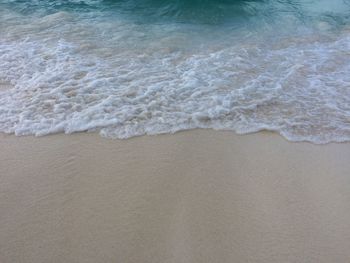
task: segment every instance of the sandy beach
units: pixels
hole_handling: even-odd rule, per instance
[[[0,263],[82,262],[161,263],[265,262],[269,263],[294,262],[341,263],[350,262],[350,144],[315,145],[308,143],[290,143],[278,135],[269,132],[240,136],[233,133],[207,130],[195,130],[169,135],[139,137],[127,140],[117,140],[105,139],[96,134],[53,135],[44,137],[16,137],[12,135],[0,135]]]
[[[38,1],[0,0],[0,263],[350,263],[350,0],[310,0],[290,1],[260,0],[42,0]]]

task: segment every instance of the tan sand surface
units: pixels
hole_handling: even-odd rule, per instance
[[[16,136],[0,134],[0,263],[37,263],[70,262],[95,263],[105,262],[128,263],[238,263],[242,262],[283,263],[350,263],[350,144],[332,144],[320,146],[304,143],[289,143],[278,135],[267,132],[243,136],[238,136],[231,132],[220,132],[205,130],[194,130],[173,135],[147,136],[124,140],[103,139],[96,134],[55,135],[38,138]]]

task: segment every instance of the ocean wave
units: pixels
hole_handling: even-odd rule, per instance
[[[257,31],[250,28],[215,27],[199,24],[156,23],[152,24],[137,23],[118,17],[76,15],[68,11],[50,12],[45,15],[28,15],[12,9],[0,10],[1,23],[7,27],[0,27],[0,82],[11,82],[12,88],[0,89],[0,131],[20,135],[43,135],[60,132],[98,131],[104,136],[115,138],[126,138],[147,134],[171,133],[186,129],[205,128],[233,130],[240,134],[265,130],[276,131],[291,141],[310,141],[316,143],[325,143],[335,141],[350,141],[350,28],[347,23],[333,23],[322,18],[306,25],[302,23],[295,27],[295,17],[284,16],[284,28],[268,27]]]
[[[349,19],[350,4],[350,0],[316,0],[307,1],[271,0],[54,0],[50,1],[44,0],[34,0],[30,1],[16,0],[0,0],[0,4],[6,8],[13,9],[26,15],[30,14],[45,15],[63,11],[72,12],[89,12],[91,13],[100,11],[109,16],[126,14],[125,17],[132,18],[138,22],[145,23],[161,22],[170,21],[214,24],[225,23],[241,23],[251,21],[258,23],[270,22],[273,23],[279,22],[280,18],[286,15],[292,16],[301,21],[312,19],[319,16],[323,16],[323,19]]]

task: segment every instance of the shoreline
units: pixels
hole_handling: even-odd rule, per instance
[[[118,262],[146,263],[191,262],[318,262],[346,262],[350,260],[350,187],[350,147],[349,143],[334,143],[319,145],[303,142],[291,143],[276,133],[262,132],[246,135],[239,135],[229,131],[200,130],[196,129],[172,134],[136,137],[126,140],[106,139],[95,133],[57,134],[40,137],[0,134],[0,261],[5,263],[16,262]]]

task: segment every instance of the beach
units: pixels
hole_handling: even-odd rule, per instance
[[[291,262],[344,263],[350,261],[350,162],[350,143],[319,145],[307,143],[291,143],[275,133],[265,132],[240,136],[228,131],[192,130],[169,135],[145,136],[124,140],[105,139],[94,133],[80,133],[69,135],[58,134],[41,137],[20,137],[0,134],[0,263],[83,262],[161,263],[223,262]]]
[[[0,263],[350,263],[350,0],[282,0],[42,0],[0,0]]]

